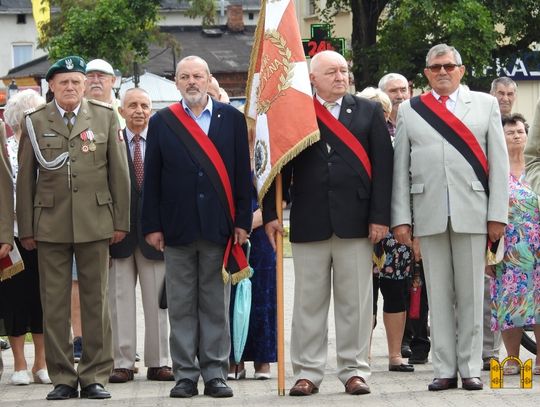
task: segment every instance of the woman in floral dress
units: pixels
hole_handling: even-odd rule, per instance
[[[492,313],[492,330],[500,330],[506,350],[509,356],[519,357],[520,344],[523,326],[533,326],[537,344],[537,355],[534,373],[540,375],[540,215],[538,197],[526,181],[524,151],[527,138],[525,119],[519,113],[503,118],[503,124],[510,162],[509,191],[509,221],[505,233],[505,249],[503,261],[487,271],[494,277],[491,281]],[[517,362],[510,361],[505,364],[505,374],[519,374]]]

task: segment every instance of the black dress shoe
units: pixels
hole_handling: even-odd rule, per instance
[[[79,395],[78,390],[70,386],[64,384],[60,384],[55,386],[53,390],[47,394],[46,399],[49,400],[64,400],[72,398],[78,398]]]
[[[428,390],[431,391],[438,391],[457,388],[457,378],[435,378],[428,386]]]
[[[398,372],[414,372],[414,366],[410,364],[400,363],[402,364],[396,365],[389,364],[389,371]]]
[[[479,377],[474,377],[470,378],[462,378],[462,388],[466,390],[482,390],[483,388],[483,383]]]
[[[411,356],[412,355],[412,351],[409,345],[402,345],[401,348],[401,353],[402,357],[407,358]]]
[[[205,383],[204,394],[213,397],[217,398],[232,397],[233,393],[232,389],[227,385],[224,379],[220,378],[214,378]]]
[[[175,398],[189,398],[198,395],[198,391],[197,384],[193,381],[189,379],[185,378],[180,380],[179,380],[170,392],[170,397]]]
[[[81,389],[80,396],[81,398],[96,399],[106,399],[111,398],[110,394],[102,385],[98,383],[94,383],[87,386]]]
[[[408,362],[410,364],[426,364],[428,361],[428,356],[426,355],[418,355],[413,353],[413,355],[409,357]]]

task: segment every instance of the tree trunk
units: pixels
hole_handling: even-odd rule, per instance
[[[357,90],[361,90],[368,86],[373,86],[377,84],[379,78],[374,77],[378,69],[378,63],[371,50],[376,47],[377,33],[377,28],[380,15],[390,0],[350,0],[350,4],[352,15],[352,30],[351,41],[353,66],[352,70],[355,78],[355,86]]]

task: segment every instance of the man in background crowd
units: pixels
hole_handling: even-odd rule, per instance
[[[144,357],[148,380],[167,381],[174,381],[174,377],[168,364],[169,356],[167,310],[159,308],[159,300],[165,281],[165,266],[162,252],[154,249],[147,244],[141,231],[142,190],[144,175],[144,162],[148,132],[148,121],[152,112],[152,104],[148,93],[141,88],[132,88],[125,92],[119,111],[126,121],[126,127],[123,131],[129,168],[131,184],[130,231],[124,240],[110,247],[112,265],[109,274],[109,299],[113,337],[114,369],[109,378],[110,383],[123,383],[134,379],[136,354],[136,286],[138,277],[140,283],[145,324]]]

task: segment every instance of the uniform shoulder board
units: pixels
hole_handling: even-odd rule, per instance
[[[41,105],[25,110],[24,113],[25,116],[31,114],[35,112],[43,109],[44,107],[45,109],[46,104],[41,104]]]
[[[88,99],[88,103],[89,102],[94,105],[100,106],[113,110],[113,106],[111,104],[100,101],[93,99]]]

